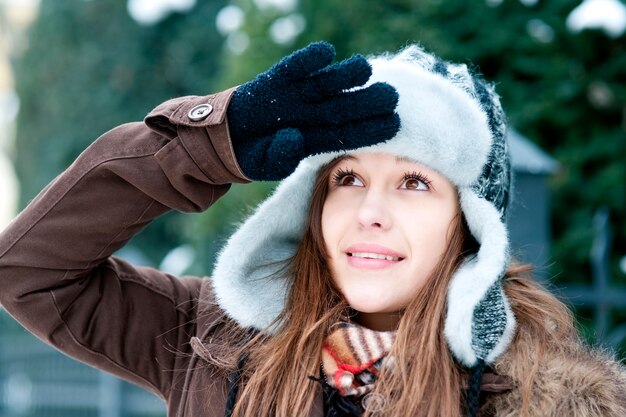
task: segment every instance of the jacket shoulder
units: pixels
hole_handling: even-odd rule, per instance
[[[626,368],[613,357],[609,352],[590,348],[578,342],[569,349],[557,352],[547,351],[542,354],[538,363],[532,364],[536,369],[531,382],[531,394],[528,400],[528,416],[540,416],[555,417],[560,416],[583,417],[626,417]],[[498,417],[522,415],[523,400],[521,387],[524,375],[515,375],[519,387],[508,392],[487,398],[484,409],[492,411],[487,414]],[[509,374],[515,374],[515,368],[521,368],[516,364],[507,362],[506,354],[499,366],[501,372],[508,368]]]

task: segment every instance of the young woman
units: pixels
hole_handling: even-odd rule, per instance
[[[365,59],[357,56],[333,65],[333,47],[318,42],[287,57],[265,73],[238,88],[210,96],[181,98],[161,104],[141,123],[125,124],[103,135],[37,197],[3,233],[0,240],[0,303],[31,332],[69,355],[149,389],[165,400],[170,416],[526,416],[626,416],[626,370],[608,356],[586,349],[578,340],[569,310],[525,275],[526,268],[510,266],[504,221],[510,186],[504,117],[494,90],[464,66],[447,63],[413,45],[398,54]],[[153,269],[133,266],[111,255],[153,219],[168,210],[203,211],[228,190],[230,183],[284,178],[272,196],[237,230],[220,254],[212,279],[173,277]]]

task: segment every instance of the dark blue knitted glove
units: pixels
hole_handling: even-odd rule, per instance
[[[252,180],[279,180],[289,175],[303,158],[313,154],[331,151],[353,149],[378,143],[392,138],[398,131],[400,124],[398,115],[394,112],[398,99],[396,89],[385,83],[376,83],[366,88],[351,90],[366,83],[371,75],[371,67],[361,55],[331,65],[335,55],[334,47],[327,42],[317,42],[291,54],[257,77],[236,90],[228,107],[228,121],[235,154],[242,170]]]

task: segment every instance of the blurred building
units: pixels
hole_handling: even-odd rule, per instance
[[[550,222],[550,192],[548,184],[549,177],[557,171],[559,167],[558,163],[528,139],[511,128],[508,133],[508,138],[513,174],[513,186],[510,205],[507,220],[511,242],[511,250],[513,258],[520,262],[532,264],[535,268],[535,275],[543,279],[547,278],[551,239]]]

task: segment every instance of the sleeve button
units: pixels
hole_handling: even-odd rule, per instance
[[[200,121],[206,119],[213,110],[213,106],[209,104],[202,104],[194,107],[188,112],[188,118],[192,121],[196,121],[194,122]]]

